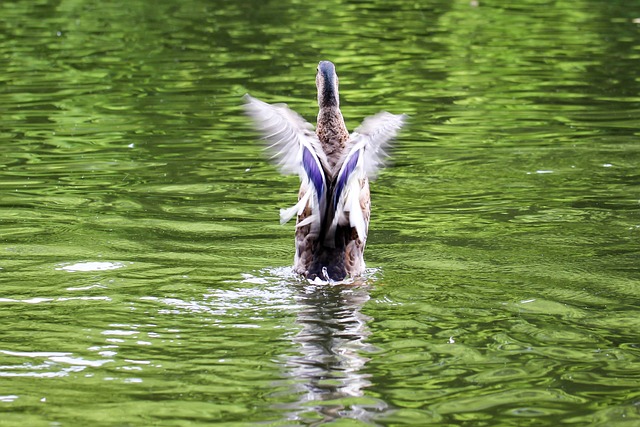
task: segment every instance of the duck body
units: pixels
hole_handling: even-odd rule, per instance
[[[353,133],[349,134],[339,107],[338,80],[334,64],[328,61],[320,61],[316,81],[319,109],[315,131],[311,125],[284,104],[269,105],[245,94],[245,109],[257,128],[271,144],[269,148],[274,152],[273,157],[284,174],[295,173],[300,176],[301,184],[296,205],[288,209],[281,209],[281,223],[286,223],[296,214],[294,270],[310,280],[337,281],[361,275],[365,270],[364,254],[370,217],[370,202],[369,179],[374,178],[386,155],[383,148],[396,136],[406,119],[406,115],[395,115],[383,112],[368,118]]]

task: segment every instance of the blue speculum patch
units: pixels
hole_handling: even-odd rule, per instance
[[[343,171],[339,177],[334,194],[333,201],[333,205],[334,209],[336,208],[342,192],[350,176],[355,169],[359,159],[360,150],[357,150],[349,159],[345,166]]]
[[[318,165],[317,159],[310,151],[307,147],[303,147],[303,167],[312,183],[318,195],[319,200],[321,198],[324,192],[324,173]]]

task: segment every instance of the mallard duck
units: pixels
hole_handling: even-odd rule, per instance
[[[256,128],[270,144],[274,159],[284,174],[298,174],[301,181],[297,204],[288,209],[281,209],[280,218],[282,225],[296,215],[294,270],[312,281],[317,279],[331,282],[361,275],[365,270],[364,254],[370,217],[370,199],[369,180],[374,178],[381,167],[386,156],[384,149],[397,134],[406,120],[406,115],[398,115],[382,112],[367,118],[353,133],[349,134],[339,107],[338,78],[334,64],[329,61],[321,61],[317,67],[316,81],[319,110],[315,132],[312,125],[284,104],[270,105],[248,95],[244,96],[246,113],[252,118]]]

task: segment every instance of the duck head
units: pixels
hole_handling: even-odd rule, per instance
[[[321,61],[318,65],[316,78],[316,82],[318,94],[318,103],[320,108],[331,107],[339,107],[338,81],[338,77],[336,73],[334,64],[329,61]]]

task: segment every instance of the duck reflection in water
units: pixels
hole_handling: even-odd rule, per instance
[[[280,215],[281,223],[287,223],[293,216],[297,217],[295,241],[294,270],[311,280],[336,281],[361,275],[365,270],[364,254],[370,215],[370,202],[369,180],[375,177],[381,167],[386,156],[384,149],[398,133],[405,122],[406,116],[382,112],[365,119],[360,127],[349,135],[339,105],[338,80],[334,64],[328,61],[320,61],[316,75],[317,97],[319,110],[315,132],[313,126],[283,104],[270,105],[245,94],[245,110],[252,119],[256,128],[268,141],[282,173],[299,175],[301,182],[297,204],[288,209],[282,209]]]
[[[367,285],[328,286],[310,284],[302,286],[296,298],[301,307],[297,316],[297,322],[303,327],[293,339],[302,355],[287,357],[285,364],[288,368],[287,375],[293,379],[294,389],[301,397],[295,402],[285,406],[293,410],[289,415],[290,419],[304,422],[308,425],[318,425],[344,418],[370,422],[375,415],[385,410],[387,406],[384,402],[374,398],[364,396],[365,389],[370,386],[369,375],[361,371],[369,359],[364,354],[375,349],[365,342],[370,333],[367,324],[371,319],[360,311],[369,297]]]

